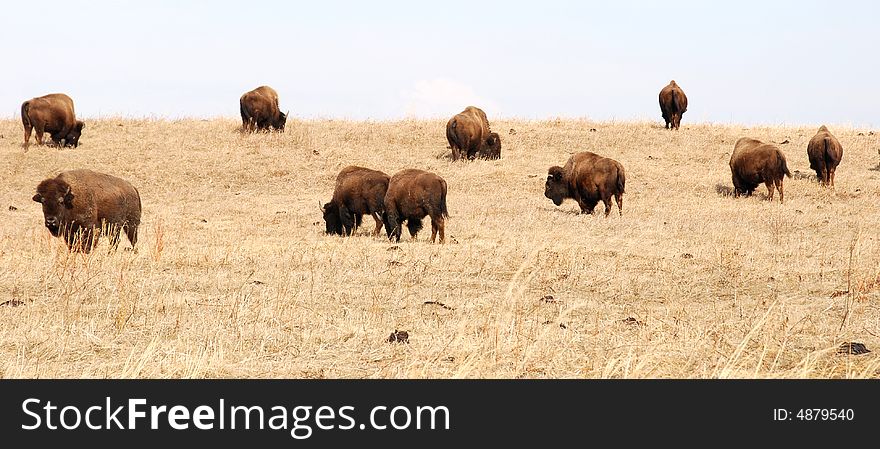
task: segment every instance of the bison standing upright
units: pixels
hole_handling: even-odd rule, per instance
[[[364,214],[372,215],[376,223],[374,234],[378,236],[383,224],[384,199],[388,188],[390,177],[383,172],[356,166],[348,166],[341,170],[337,177],[332,200],[322,206],[322,210],[327,234],[349,235],[360,226]]]
[[[261,86],[242,95],[240,99],[240,112],[242,120],[242,126],[244,131],[251,132],[258,130],[269,130],[271,127],[277,131],[283,131],[286,123],[287,114],[281,112],[279,106],[279,101],[277,92],[269,86]]]
[[[54,144],[58,146],[77,147],[84,125],[82,121],[76,120],[73,101],[68,95],[61,93],[55,93],[40,97],[36,97],[24,102],[21,107],[21,117],[24,128],[24,148],[28,147],[32,130],[36,130],[36,140],[39,145],[43,145],[43,133],[48,131]]]
[[[734,150],[729,162],[734,186],[734,196],[744,195],[749,196],[759,184],[764,183],[768,190],[768,200],[773,201],[774,187],[778,189],[780,203],[784,202],[783,180],[785,176],[791,177],[784,154],[778,147],[744,136],[736,141]]]
[[[388,237],[393,241],[399,241],[402,233],[401,226],[403,221],[407,221],[407,225],[410,235],[414,238],[422,226],[422,219],[426,216],[431,216],[432,233],[431,240],[432,244],[439,232],[440,244],[445,242],[445,220],[448,216],[446,201],[447,191],[447,184],[444,179],[437,175],[426,171],[415,169],[406,169],[396,173],[390,180],[384,200],[385,211],[383,215],[384,223]]]
[[[96,246],[101,234],[109,236],[112,248],[117,247],[121,230],[125,230],[127,236],[133,248],[137,241],[137,233],[141,217],[141,203],[138,191],[128,181],[109,175],[89,170],[73,170],[60,173],[54,178],[48,178],[39,183],[33,200],[42,204],[45,225],[54,237],[63,236],[70,250],[81,250],[87,253]]]
[[[668,129],[679,129],[680,123],[682,116],[687,109],[687,97],[683,91],[673,79],[670,83],[661,90],[659,96],[659,101],[661,112],[666,124],[665,127]]]
[[[458,160],[463,151],[467,159],[472,159],[478,154],[482,157],[489,159],[498,159],[501,155],[501,144],[499,134],[491,132],[485,112],[479,108],[472,106],[468,106],[460,113],[451,118],[447,124],[446,133],[448,142],[452,150],[453,160]]]
[[[554,166],[549,168],[545,189],[545,197],[551,199],[555,205],[560,206],[565,198],[575,199],[579,204],[582,213],[591,214],[599,200],[603,201],[605,208],[605,217],[609,215],[611,208],[611,197],[615,198],[621,217],[622,215],[622,197],[625,192],[625,174],[623,166],[618,162],[612,159],[600,156],[591,152],[580,152],[571,156],[564,167]]]
[[[833,187],[835,174],[836,169],[842,159],[843,151],[842,147],[838,140],[830,133],[826,126],[822,125],[815,136],[811,139],[808,145],[807,152],[810,163],[810,168],[815,171],[819,180],[822,185]]]

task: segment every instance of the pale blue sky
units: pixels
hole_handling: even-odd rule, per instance
[[[79,116],[180,117],[238,116],[238,97],[245,91],[266,83],[277,89],[283,109],[300,118],[327,117],[362,119],[451,116],[468,104],[481,105],[491,117],[551,118],[556,117],[586,117],[599,120],[661,120],[656,94],[672,78],[687,92],[690,105],[683,122],[732,122],[748,124],[840,124],[858,126],[880,126],[880,25],[880,2],[757,1],[591,2],[537,1],[521,2],[413,1],[321,2],[41,1],[37,3],[10,2],[3,5],[0,26],[5,62],[0,72],[0,116],[15,116],[23,100],[50,92],[65,92],[73,96]]]

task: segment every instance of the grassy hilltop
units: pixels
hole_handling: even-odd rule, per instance
[[[0,304],[0,348],[0,377],[440,377],[558,377],[697,378],[720,377],[878,377],[880,345],[879,137],[860,129],[829,126],[845,148],[834,191],[820,189],[806,159],[806,144],[818,128],[744,127],[685,123],[677,133],[657,123],[614,123],[571,120],[491,122],[502,137],[502,160],[452,163],[445,143],[445,120],[366,122],[330,120],[288,122],[285,134],[241,135],[238,120],[88,120],[79,149],[23,148],[20,120],[0,121]],[[415,242],[405,238],[398,245],[369,235],[372,219],[352,238],[324,237],[319,204],[329,200],[337,171],[352,163],[392,173],[407,166],[434,171],[448,181],[447,245],[428,244],[429,223]],[[91,168],[128,179],[140,190],[144,211],[138,250],[108,253],[106,238],[92,255],[72,254],[43,228],[40,206],[30,200],[39,180],[73,168]],[[623,217],[581,216],[573,200],[557,208],[542,193],[548,166],[563,164],[572,152],[590,150],[622,162],[627,178]],[[743,135],[780,143],[794,177],[785,180],[785,204],[765,202],[763,185],[752,198],[732,199],[728,160],[735,140]],[[860,341],[875,352],[855,357],[835,354],[842,341]],[[386,342],[395,329],[409,332],[409,344]]]

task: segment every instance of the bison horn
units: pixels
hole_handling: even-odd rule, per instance
[[[324,207],[321,203],[319,199],[319,208],[323,214],[325,212],[325,208]]]

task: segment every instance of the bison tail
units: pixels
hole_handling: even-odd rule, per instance
[[[824,139],[824,159],[827,166],[832,164],[835,158],[832,152],[832,145],[830,137],[826,136]]]
[[[619,194],[625,193],[625,173],[623,167],[620,165],[618,165],[618,170],[616,184],[617,190]]]
[[[29,108],[30,104],[29,100],[22,103],[21,110],[21,118],[22,122],[26,129],[27,128],[31,126],[31,124],[28,115]]]
[[[790,178],[791,177],[791,173],[788,168],[786,160],[784,156],[781,151],[777,150],[779,159],[780,160],[779,165],[780,168],[782,173],[786,176]]]
[[[457,129],[457,120],[453,119],[450,127],[451,131],[449,134],[450,142],[451,144],[456,146],[459,148],[463,148],[458,138],[458,133],[454,131]]]
[[[445,181],[442,186],[443,187],[442,192],[440,198],[440,212],[442,217],[448,218],[449,214],[448,211],[446,198],[447,194],[446,183],[445,185]]]

